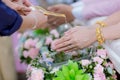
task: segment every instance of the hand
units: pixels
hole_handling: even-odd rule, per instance
[[[52,6],[48,8],[49,11],[53,11],[53,12],[65,14],[67,19],[67,22],[70,22],[74,20],[74,18],[71,12],[72,10],[72,6],[67,5],[63,4],[59,4],[59,5]],[[49,16],[48,17],[48,23],[51,25],[56,27],[60,25],[65,23],[65,18],[61,17]]]
[[[34,20],[37,27],[37,28],[41,28],[44,25],[46,24],[47,21],[47,16],[40,12],[36,10],[36,11],[32,11],[30,13],[29,16],[34,17]],[[35,20],[36,19],[36,20]],[[37,24],[36,23],[37,23]]]
[[[68,52],[74,51],[80,49],[87,47],[96,41],[96,34],[95,36],[96,33],[95,28],[80,27],[78,26],[79,27],[75,27],[66,32],[65,33],[65,34],[62,38],[55,41],[55,43],[54,41],[52,45],[55,46],[52,48],[59,52],[63,51]]]
[[[32,6],[32,5],[29,0],[12,0],[12,2],[18,2],[20,5],[20,3],[25,6],[27,7]]]
[[[7,0],[3,0],[4,3],[8,6],[16,11],[20,14],[23,15],[27,15],[31,10],[28,6],[32,5],[26,0],[11,0],[13,1]]]
[[[11,1],[18,4],[15,6],[13,6],[13,10],[14,9],[18,12],[23,15],[26,15],[32,10],[28,7],[32,6],[32,5],[29,0],[13,0]]]

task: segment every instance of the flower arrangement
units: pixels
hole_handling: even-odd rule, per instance
[[[50,32],[46,29],[42,30],[41,28],[40,30],[30,31],[25,32],[25,33],[20,35],[18,49],[20,54],[21,62],[26,62],[24,63],[28,64],[27,73],[28,80],[117,80],[117,79],[114,67],[113,65],[107,56],[107,54],[106,50],[100,47],[90,47],[83,50],[73,52],[69,53],[59,52],[59,53],[53,50],[52,51],[51,45],[54,40],[60,38],[62,35],[59,31],[55,30],[50,31]]]

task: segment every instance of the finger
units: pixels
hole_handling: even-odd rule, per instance
[[[28,7],[33,5],[32,4],[29,0],[28,0],[23,0],[23,4]]]
[[[65,42],[56,45],[56,47],[55,50],[59,50],[59,49],[65,48],[65,47],[68,47],[69,49],[70,45],[73,46],[71,45],[72,42],[70,40],[69,41],[65,41]],[[69,47],[68,47],[69,46]]]
[[[72,28],[66,32],[65,31],[65,35],[69,35],[77,31],[79,28],[78,27],[80,26],[75,26],[77,27]]]
[[[77,31],[72,29],[74,28],[71,28],[71,29],[65,32],[64,35],[70,35],[74,33],[75,32]]]
[[[57,46],[59,44],[66,42],[66,41],[70,41],[71,40],[70,36],[63,36],[62,38],[57,40],[55,44]]]
[[[65,53],[72,52],[80,49],[75,47],[73,48],[72,48],[68,50],[64,51],[67,52]]]
[[[60,52],[64,51],[65,52],[70,50],[76,47],[74,46],[76,45],[67,45],[69,46],[65,46],[61,48],[56,50],[56,51]]]
[[[20,14],[22,14],[27,15],[31,10],[31,9],[24,6],[18,5],[16,9]]]

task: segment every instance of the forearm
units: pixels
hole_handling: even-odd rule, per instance
[[[119,11],[115,13],[110,16],[104,21],[107,25],[108,26],[114,25],[120,22],[120,11]]]
[[[118,23],[118,24],[107,27],[103,28],[102,31],[103,35],[106,41],[107,40],[112,40],[119,39],[120,37],[120,23]]]
[[[120,11],[117,12],[108,17],[107,18],[107,19],[103,21],[107,26],[108,27],[116,24],[120,22]],[[98,27],[100,25],[96,24],[94,25],[92,26],[94,27]]]
[[[32,29],[35,24],[35,18],[34,20],[33,16],[28,16],[30,15],[26,16],[22,16],[23,20],[23,22],[19,30],[19,32],[23,32],[29,29]]]

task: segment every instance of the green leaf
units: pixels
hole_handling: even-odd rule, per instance
[[[83,77],[85,76],[81,75],[76,75],[75,78],[75,80],[83,80]]]
[[[57,78],[52,79],[54,80],[65,80],[65,79],[61,77],[57,77]]]
[[[81,74],[84,73],[83,70],[79,70],[75,73],[77,74]]]
[[[70,70],[69,75],[70,73],[70,78],[73,80],[75,80],[75,72],[72,68],[72,70]]]
[[[67,66],[63,66],[62,68],[62,72],[66,80],[70,80],[69,74],[69,70]]]
[[[69,60],[68,63],[68,67],[70,71],[73,67],[73,61]]]
[[[59,77],[64,77],[63,73],[61,72],[63,71],[57,71],[56,75]]]
[[[49,33],[49,31],[46,27],[46,29],[40,29],[34,30],[34,33],[37,35],[43,35]]]
[[[72,67],[75,71],[76,73],[78,70],[78,65],[75,61],[75,64],[74,62]]]
[[[90,76],[86,74],[84,74],[83,80],[90,80]]]

